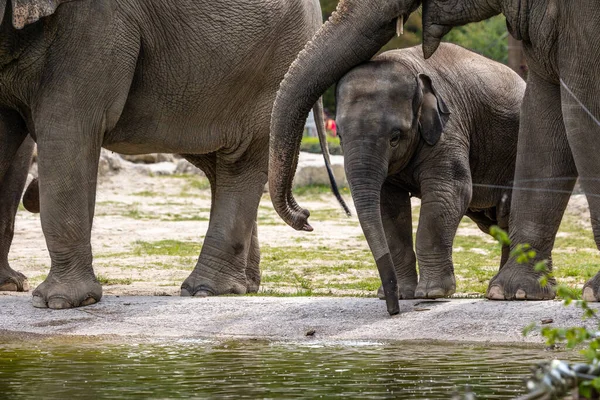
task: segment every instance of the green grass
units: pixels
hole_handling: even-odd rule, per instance
[[[318,137],[310,137],[306,136],[302,138],[301,147],[301,151],[312,153],[320,154],[322,153],[320,143]],[[330,154],[335,155],[341,155],[342,153],[339,137],[334,137],[327,135],[327,141]]]
[[[197,190],[210,190],[211,187],[208,179],[204,177],[197,177],[195,176],[188,179],[188,183],[189,187],[190,187]]]
[[[184,242],[177,240],[160,240],[156,242],[146,242],[139,240],[134,242],[132,254],[138,256],[153,256],[157,255],[166,256],[172,256],[187,257],[200,254],[200,250],[203,246],[199,243],[193,242]]]
[[[188,242],[172,240],[162,240],[154,242],[138,241],[134,242],[134,247],[132,251],[132,255],[138,256],[157,255],[174,256],[187,257],[195,255],[199,255],[201,248],[201,244],[194,242]]]
[[[158,193],[151,191],[143,191],[139,192],[133,193],[134,196],[147,197],[158,197],[159,195]]]
[[[332,194],[331,189],[329,185],[315,184],[311,185],[296,187],[293,190],[293,194],[297,196],[312,196],[326,194]]]
[[[129,218],[136,219],[146,219],[146,218],[138,209],[136,204],[132,205],[131,205],[123,215]]]
[[[128,285],[132,284],[133,280],[130,278],[110,278],[105,276],[101,274],[97,274],[96,277],[99,283],[103,285]]]

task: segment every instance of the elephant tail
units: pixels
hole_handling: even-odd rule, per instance
[[[23,204],[26,210],[32,213],[40,213],[39,190],[39,185],[38,178],[34,178],[30,183],[25,192],[23,196]]]
[[[318,99],[313,108],[313,113],[315,120],[318,136],[327,172],[329,177],[331,189],[339,203],[345,212],[347,216],[351,216],[351,212],[341,195],[332,169],[329,150],[328,148],[324,117],[322,97]]]

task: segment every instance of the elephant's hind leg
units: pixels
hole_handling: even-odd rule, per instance
[[[28,291],[29,287],[27,279],[23,274],[12,269],[9,264],[8,259],[8,255],[14,234],[14,227],[15,217],[17,210],[27,177],[34,147],[34,141],[28,136],[21,145],[10,166],[0,181],[0,291]]]
[[[227,294],[243,294],[257,289],[259,276],[258,267],[258,241],[254,237],[257,209],[267,178],[267,159],[265,149],[269,147],[267,139],[263,141],[255,141],[239,156],[218,152],[216,159],[216,168],[215,181],[209,226],[199,259],[195,268],[182,285],[180,293],[184,296],[201,296]]]
[[[246,265],[247,293],[257,293],[259,288],[261,277],[259,266],[260,262],[260,251],[257,230],[257,224],[255,220],[252,233],[252,237]],[[183,155],[187,160],[198,168],[203,171],[209,181],[211,188],[211,214],[215,201],[216,177],[216,152],[202,155]]]

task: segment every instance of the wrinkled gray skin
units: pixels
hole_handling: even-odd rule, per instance
[[[550,259],[555,236],[578,174],[589,203],[595,240],[600,249],[600,126],[594,118],[600,118],[600,43],[596,38],[600,27],[600,9],[596,0],[561,1],[553,0],[490,0],[453,1],[434,0],[425,2],[423,9],[424,39],[424,52],[427,57],[434,52],[442,36],[454,26],[484,19],[500,13],[505,14],[511,35],[523,40],[523,46],[529,69],[527,89],[523,103],[510,223],[512,244],[529,243],[537,253],[536,261]],[[555,296],[552,286],[540,287],[533,264],[521,265],[511,259],[491,281],[487,293],[489,299],[549,299]],[[600,300],[600,273],[584,285],[583,298],[588,301]],[[590,116],[576,99],[580,101],[594,117]]]
[[[461,218],[466,214],[487,234],[492,224],[508,230],[510,202],[510,186],[513,178],[519,126],[519,110],[526,83],[509,68],[455,45],[444,43],[432,58],[424,61],[421,46],[386,52],[352,70],[341,79],[337,86],[337,122],[345,157],[345,168],[360,222],[379,269],[388,269],[392,264],[396,274],[400,299],[447,297],[456,291],[451,247]],[[410,196],[422,198],[414,257]],[[504,247],[501,265],[508,259],[508,247]],[[419,279],[416,273],[416,258],[419,262]]]
[[[270,113],[277,88],[292,60],[321,24],[320,6],[316,0],[165,1],[153,0],[11,0],[0,0],[0,15],[5,15],[0,28],[0,217],[1,228],[0,281],[4,288],[25,290],[24,276],[10,269],[6,257],[13,233],[14,215],[27,173],[32,143],[27,137],[28,132],[38,145],[39,189],[42,226],[51,258],[51,268],[46,280],[32,293],[35,307],[68,308],[95,303],[101,299],[102,289],[93,272],[90,236],[94,210],[98,161],[101,147],[127,154],[154,152],[180,153],[205,172],[212,186],[212,203],[210,223],[196,267],[182,285],[181,295],[211,295],[257,291],[260,280],[256,212],[267,176]],[[322,115],[317,105],[314,115]]]
[[[29,286],[26,277],[21,273],[14,270],[10,267],[8,260],[8,255],[14,234],[14,220],[26,181],[31,161],[34,148],[34,143],[31,137],[27,137],[23,141],[10,165],[0,165],[0,170],[5,171],[4,176],[0,181],[0,291],[29,291]]]
[[[600,156],[600,128],[559,84],[560,77],[597,119],[600,114],[600,42],[596,39],[600,27],[600,11],[595,0],[567,1],[547,0],[424,0],[423,5],[425,55],[430,55],[443,35],[454,26],[504,13],[514,36],[523,40],[530,71],[528,87],[523,104],[516,169],[517,190],[513,191],[511,210],[510,233],[513,245],[529,242],[538,253],[537,260],[550,259],[557,230],[578,172],[590,203],[595,240],[600,249]],[[269,180],[271,196],[275,208],[284,221],[296,229],[307,229],[309,212],[298,205],[291,194],[291,182],[296,166],[303,121],[314,101],[353,67],[369,59],[394,36],[399,16],[406,21],[408,16],[422,2],[417,0],[342,0],[335,12],[293,63],[279,91],[273,108]],[[521,266],[510,260],[491,282],[487,295],[493,299],[547,299],[555,297],[551,287],[541,288],[532,264]],[[380,271],[386,293],[388,311],[396,312],[399,306],[392,295],[396,289],[395,278]],[[600,275],[585,284],[584,297],[589,301],[600,298]]]

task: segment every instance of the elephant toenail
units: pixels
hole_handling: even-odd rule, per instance
[[[488,289],[488,291],[486,297],[491,300],[505,300],[504,294],[502,289],[498,286],[493,286]]]
[[[64,309],[73,308],[73,305],[67,300],[63,298],[59,297],[55,297],[48,300],[48,308],[55,309]]]
[[[520,289],[516,291],[515,298],[519,300],[526,300],[527,298],[526,292],[524,290]]]
[[[33,296],[32,301],[32,305],[37,308],[48,308],[48,305],[44,299],[40,296]]]
[[[81,303],[81,306],[85,306],[97,303],[97,301],[96,299],[92,297],[89,297]]]
[[[180,292],[180,296],[185,297],[191,297],[191,295],[189,291],[187,289],[181,288]]]

